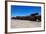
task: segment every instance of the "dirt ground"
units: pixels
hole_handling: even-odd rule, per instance
[[[16,20],[12,19],[11,22],[11,28],[29,28],[40,27],[41,26],[41,22],[32,21],[24,20]]]

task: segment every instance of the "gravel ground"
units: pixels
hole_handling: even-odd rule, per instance
[[[29,28],[40,27],[41,26],[41,22],[32,21],[24,20],[16,20],[12,19],[11,22],[11,28]]]

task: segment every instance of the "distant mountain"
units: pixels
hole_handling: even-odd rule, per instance
[[[36,21],[38,18],[38,21],[41,21],[41,15],[38,15],[38,13],[34,13],[36,14],[33,14],[29,16],[20,16],[12,17],[12,19],[16,19],[23,20],[27,20]]]

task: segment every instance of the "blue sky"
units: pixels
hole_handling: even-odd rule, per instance
[[[39,13],[40,16],[41,13],[41,7],[39,6],[21,6],[15,5],[11,5],[11,16],[25,16],[29,15],[33,13]]]

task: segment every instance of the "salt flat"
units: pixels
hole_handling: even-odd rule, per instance
[[[41,22],[32,21],[24,20],[16,20],[12,19],[11,22],[11,28],[29,28],[40,27],[41,26]]]

